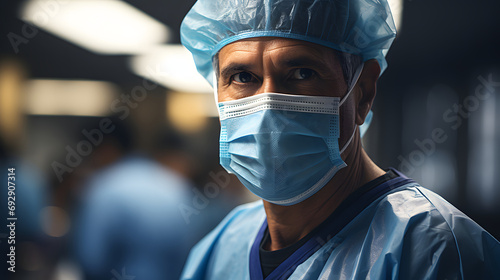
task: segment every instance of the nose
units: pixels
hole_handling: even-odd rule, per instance
[[[272,76],[266,76],[263,81],[258,93],[287,93],[286,91],[279,81],[279,79]]]

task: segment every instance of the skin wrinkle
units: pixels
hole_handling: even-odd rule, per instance
[[[294,94],[300,94],[304,92],[315,92],[315,95],[330,95],[332,86],[338,90],[334,91],[335,96],[340,97],[344,95],[347,89],[345,84],[341,66],[336,58],[335,53],[330,49],[310,43],[287,39],[252,38],[235,42],[224,47],[219,53],[219,62],[220,72],[218,84],[219,86],[219,101],[226,101],[240,98],[263,92],[270,92]],[[302,85],[302,90],[297,90],[291,82],[288,87],[283,86],[286,83],[278,83],[276,78],[280,73],[280,81],[285,79],[284,75],[289,73],[282,73],[285,68],[300,68],[289,65],[285,67],[287,63],[291,61],[296,62],[301,60],[307,61],[303,66],[316,71],[322,82],[322,87],[308,85]],[[251,94],[242,91],[231,84],[230,76],[238,72],[230,71],[238,68],[252,73],[259,82],[269,82],[272,84],[264,83],[260,89],[251,91]],[[291,41],[295,43],[285,46],[279,43],[284,41]],[[262,41],[268,42],[265,51],[263,46]],[[330,88],[324,86],[328,80]],[[225,56],[230,52],[230,57]],[[269,79],[271,74],[274,79]],[[301,55],[292,55],[297,53]],[[262,54],[260,57],[256,54]]]
[[[219,53],[219,63],[220,69],[218,93],[219,102],[237,99],[265,92],[342,97],[347,93],[347,87],[339,60],[335,52],[331,49],[318,45],[291,39],[263,38],[253,38],[235,42],[224,47]],[[268,250],[277,250],[289,246],[307,235],[322,222],[353,192],[366,183],[386,173],[372,162],[362,147],[359,131],[356,126],[362,124],[372,105],[376,92],[376,83],[381,69],[375,60],[368,60],[358,82],[347,100],[340,108],[340,147],[344,146],[356,128],[355,136],[341,158],[346,162],[347,166],[339,171],[322,189],[309,198],[297,204],[289,206],[281,206],[264,201],[270,236],[270,242],[263,247]],[[316,76],[304,80],[290,78],[292,72],[300,68],[307,68],[316,71]],[[255,78],[249,83],[238,83],[233,79],[238,70],[249,72]],[[303,65],[294,63],[301,60]]]

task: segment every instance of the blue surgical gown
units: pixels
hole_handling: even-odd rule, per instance
[[[266,279],[500,279],[500,243],[477,224],[438,195],[398,173],[400,176],[392,179],[356,197],[349,199],[334,212],[330,223],[321,225],[315,235],[272,272]],[[263,203],[259,201],[237,207],[210,233],[193,248],[184,269],[182,279],[219,279],[258,280],[263,279],[259,257],[259,246],[267,226]]]

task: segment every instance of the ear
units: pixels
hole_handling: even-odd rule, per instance
[[[356,115],[356,124],[361,125],[364,123],[365,119],[371,108],[376,94],[376,86],[381,70],[379,65],[376,59],[370,59],[364,63],[364,67],[357,84],[358,90],[358,97]]]

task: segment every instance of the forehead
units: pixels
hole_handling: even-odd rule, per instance
[[[339,64],[338,57],[333,49],[320,45],[300,40],[274,37],[256,37],[237,41],[227,45],[220,50],[218,57],[219,61],[219,65],[244,60],[252,61],[259,58],[269,58],[280,61],[284,61],[300,57],[306,59],[316,60],[330,64],[334,67]]]

